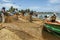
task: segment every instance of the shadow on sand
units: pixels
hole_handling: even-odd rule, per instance
[[[60,37],[56,37],[58,36],[52,34],[48,32],[43,30],[42,32],[42,36],[44,40],[60,40]]]

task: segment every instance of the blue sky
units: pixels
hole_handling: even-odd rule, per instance
[[[60,12],[60,0],[0,0],[0,10],[2,7],[6,7],[6,9],[9,9],[11,5],[12,6],[15,8],[22,9],[27,9],[28,8],[35,11],[46,12]]]

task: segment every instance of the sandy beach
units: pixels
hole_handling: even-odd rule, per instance
[[[11,23],[4,23],[2,24],[2,27],[0,26],[1,29],[0,32],[3,32],[3,34],[0,34],[0,40],[6,40],[6,39],[9,40],[9,39],[5,38],[6,36],[9,38],[7,35],[5,35],[5,33],[4,32],[6,32],[6,31],[4,31],[4,30],[8,30],[18,36],[18,40],[60,40],[60,37],[56,37],[56,36],[47,32],[43,31],[43,25],[44,24],[42,20],[38,19],[37,20],[35,19],[34,20],[36,20],[36,21],[34,21],[31,23],[31,22],[28,22],[24,19],[21,18],[19,20]],[[15,38],[12,39],[10,38],[12,40],[14,40]],[[3,29],[2,27],[4,27]],[[10,37],[11,35],[9,35]],[[3,36],[3,38],[1,38]],[[3,39],[4,37],[5,39]],[[9,33],[6,33],[9,34]],[[39,20],[39,21],[38,20]],[[2,30],[3,30],[3,31]],[[3,32],[4,31],[4,32]],[[4,34],[4,35],[3,35]],[[19,39],[20,38],[20,39]]]
[[[0,40],[60,40],[60,0],[0,0]]]

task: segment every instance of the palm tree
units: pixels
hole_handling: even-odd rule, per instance
[[[25,12],[29,13],[30,11],[30,9],[26,9]]]
[[[21,15],[24,16],[25,12],[24,10],[19,11],[23,14]]]
[[[14,9],[12,5],[9,10],[9,12],[13,12],[15,9],[15,7]]]

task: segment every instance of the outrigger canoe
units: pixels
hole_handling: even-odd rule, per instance
[[[56,22],[58,21],[54,22],[46,21],[44,26],[44,30],[48,31],[49,32],[54,33],[60,36],[60,22]]]

